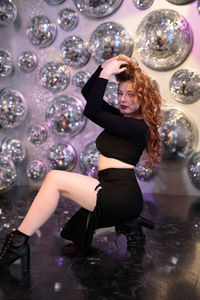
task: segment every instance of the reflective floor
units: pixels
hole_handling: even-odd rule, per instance
[[[136,251],[131,254],[127,252],[125,236],[119,236],[116,242],[115,228],[110,228],[105,231],[99,231],[94,239],[92,252],[85,257],[71,258],[62,255],[62,249],[66,243],[59,235],[60,229],[68,218],[79,208],[67,199],[62,199],[56,212],[48,222],[35,234],[30,238],[31,254],[31,268],[30,277],[22,277],[21,268],[19,261],[12,265],[8,274],[0,274],[0,300],[22,299],[39,300],[63,299],[78,300],[124,300],[129,299],[152,300],[178,300],[182,299],[193,300],[200,300],[200,292],[200,198],[158,195],[150,196],[144,194],[145,204],[143,215],[148,218],[155,221],[156,225],[155,230],[144,229],[147,241],[145,247],[145,251]],[[19,187],[0,197],[0,239],[14,227],[19,225],[25,214],[36,192],[30,192],[27,187]]]

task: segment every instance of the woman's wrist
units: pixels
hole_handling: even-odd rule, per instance
[[[111,72],[107,71],[109,70],[103,69],[100,74],[99,77],[102,78],[109,79],[112,74],[109,73]]]

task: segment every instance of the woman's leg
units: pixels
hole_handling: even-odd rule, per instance
[[[59,198],[61,194],[69,198],[88,210],[93,211],[96,205],[96,201],[98,189],[95,191],[95,187],[99,184],[98,180],[93,178],[76,173],[69,172],[57,170],[51,170],[47,175],[42,185],[29,210],[23,221],[18,229],[25,234],[30,236],[46,222],[54,212],[58,204]]]

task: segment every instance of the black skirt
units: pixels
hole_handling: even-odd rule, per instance
[[[92,242],[94,231],[99,228],[115,226],[127,220],[136,218],[141,214],[143,207],[143,197],[135,175],[134,169],[116,168],[109,168],[98,172],[98,178],[101,187],[97,194],[97,201],[96,206],[93,212],[91,212],[83,208],[79,209],[64,226],[61,232],[61,236],[66,239],[72,241],[84,249],[88,249]]]

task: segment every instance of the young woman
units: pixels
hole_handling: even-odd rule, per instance
[[[84,111],[85,116],[105,130],[97,137],[96,144],[97,148],[100,152],[98,179],[66,171],[53,170],[48,173],[41,187],[28,212],[19,228],[7,236],[0,257],[0,269],[7,269],[16,259],[21,258],[23,270],[29,269],[29,246],[27,242],[29,237],[48,220],[55,210],[59,200],[60,194],[64,195],[77,203],[82,207],[69,221],[64,227],[61,236],[74,242],[79,248],[86,249],[91,245],[94,229],[105,227],[116,226],[127,220],[135,219],[141,214],[143,207],[143,197],[135,176],[134,168],[146,148],[149,158],[149,162],[153,167],[159,162],[160,150],[160,141],[158,129],[161,119],[160,111],[161,105],[161,98],[158,90],[151,80],[139,67],[137,63],[124,55],[120,55],[108,60],[96,70],[83,88],[82,93],[87,102]],[[119,109],[112,107],[103,100],[104,93],[109,79],[114,74],[119,82],[118,91],[118,101]]]

